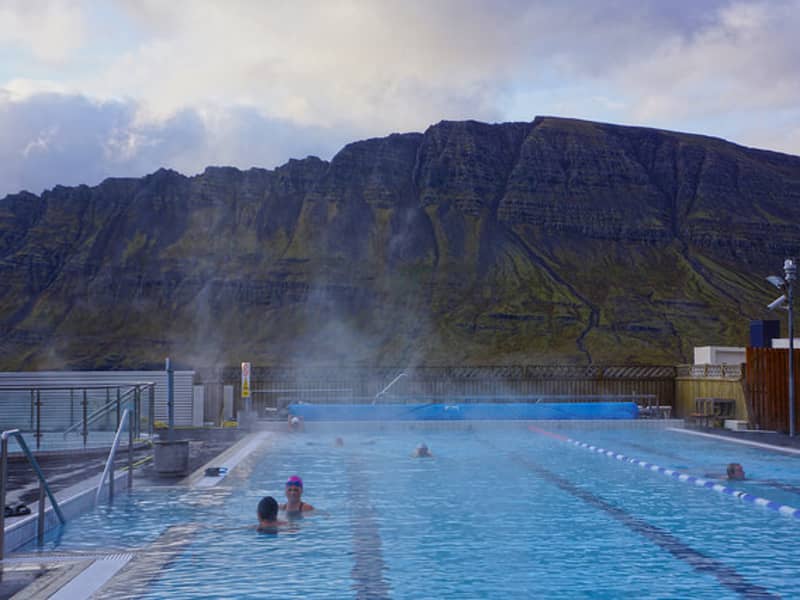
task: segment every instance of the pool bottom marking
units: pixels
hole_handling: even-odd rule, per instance
[[[354,550],[354,565],[351,571],[353,581],[352,588],[356,593],[356,598],[360,600],[390,599],[390,586],[383,576],[387,568],[382,555],[382,547],[376,511],[369,499],[368,478],[361,466],[358,458],[351,455],[347,461],[347,473],[350,519]]]
[[[569,481],[539,465],[526,457],[517,454],[515,458],[530,470],[564,491],[605,512],[632,530],[644,536],[677,558],[685,562],[700,573],[714,576],[723,586],[747,598],[767,599],[780,597],[757,585],[750,583],[734,569],[717,560],[707,556],[689,546],[670,533],[637,517],[591,493],[576,486]]]
[[[530,425],[529,430],[539,433],[548,434],[552,437],[556,437],[567,443],[613,458],[622,462],[636,465],[642,468],[668,476],[679,481],[691,484],[737,498],[747,503],[757,505],[795,519],[800,519],[800,509],[779,503],[765,498],[759,497],[744,491],[729,487],[708,479],[694,476],[634,458],[564,436],[557,435]]]

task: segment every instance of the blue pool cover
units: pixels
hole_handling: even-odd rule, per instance
[[[407,404],[291,404],[288,408],[290,415],[302,417],[305,421],[348,421],[437,420],[441,421],[460,420],[548,420],[637,419],[639,410],[636,402],[597,402],[593,403],[465,403],[457,404],[435,403]]]

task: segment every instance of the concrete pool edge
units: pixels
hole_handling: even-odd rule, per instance
[[[220,483],[246,458],[260,447],[270,436],[269,431],[258,431],[247,435],[232,446],[213,459],[209,461],[178,482],[178,485],[194,488],[212,487]],[[205,472],[208,468],[224,467],[226,470],[215,476],[207,476]]]
[[[56,498],[66,521],[72,519],[95,507],[97,502],[95,497],[101,474],[97,474],[57,493]],[[38,505],[32,507],[32,514],[7,526],[5,532],[4,557],[35,539],[37,534]],[[46,499],[45,518],[45,534],[60,525],[58,518],[49,501]],[[127,471],[116,471],[114,478],[116,490],[124,489]]]

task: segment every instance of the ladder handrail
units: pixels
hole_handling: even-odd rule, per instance
[[[130,412],[129,408],[125,408],[122,414],[119,425],[117,430],[100,480],[96,492],[95,503],[99,504],[102,492],[107,476],[111,471],[111,479],[109,483],[110,493],[109,501],[113,500],[113,464],[118,446],[119,446],[120,436],[126,420],[130,418]]]
[[[0,435],[0,506],[4,509],[0,514],[0,560],[4,555],[5,531],[5,503],[8,471],[7,467],[8,449],[8,439],[13,436],[24,453],[35,472],[41,485],[50,500],[53,509],[61,523],[65,524],[66,520],[53,493],[52,492],[40,467],[34,456],[28,447],[19,429],[5,430]],[[44,496],[40,496],[39,514],[43,515]],[[43,522],[40,517],[40,528]],[[40,536],[44,533],[40,531]]]

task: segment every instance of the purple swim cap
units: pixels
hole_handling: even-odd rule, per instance
[[[302,480],[299,476],[295,475],[293,475],[287,480],[286,485],[287,486],[296,486],[302,488],[303,484]]]

